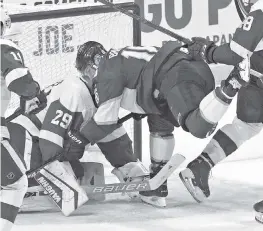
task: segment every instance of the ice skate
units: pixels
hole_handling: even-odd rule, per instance
[[[259,202],[254,205],[253,207],[256,213],[255,216],[255,220],[260,223],[263,224],[263,200]]]
[[[166,207],[166,197],[163,197],[163,195],[167,193],[167,185],[163,184],[163,185],[158,188],[158,189],[151,191],[140,192],[140,197],[143,202],[157,207]],[[160,196],[157,195],[161,194],[160,195]]]
[[[206,198],[210,196],[209,184],[208,183],[209,173],[211,169],[211,167],[208,162],[203,159],[202,157],[198,157],[198,158],[188,164],[187,168],[185,170],[181,171],[179,175],[182,181],[187,189],[195,200],[200,203],[201,202]]]
[[[157,207],[166,207],[166,198],[168,194],[167,181],[165,181],[160,187],[155,190],[149,191],[143,191],[139,193],[140,195],[141,200],[146,203]],[[150,178],[152,179],[161,169],[165,164],[166,163],[152,163],[150,167]]]

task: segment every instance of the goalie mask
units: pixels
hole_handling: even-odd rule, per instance
[[[85,81],[91,81],[94,77],[96,73],[99,63],[101,59],[106,53],[107,52],[103,46],[99,43],[94,41],[90,41],[81,45],[78,50],[76,60],[75,66],[76,68],[81,74]]]
[[[2,5],[1,6],[0,10],[1,12],[1,38],[3,37],[7,29],[9,29],[11,26],[11,19],[8,14],[6,10],[4,9]]]

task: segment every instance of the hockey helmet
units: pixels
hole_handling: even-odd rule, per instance
[[[75,66],[78,71],[83,72],[84,72],[87,67],[91,67],[92,68],[97,69],[98,66],[101,58],[105,55],[107,51],[106,50],[103,46],[103,45],[97,42],[93,41],[89,41],[79,46],[77,54]]]
[[[0,10],[1,16],[0,21],[1,19],[1,37],[3,37],[5,33],[5,32],[8,28],[9,30],[11,26],[11,19],[7,12],[3,7],[3,5],[1,5]]]

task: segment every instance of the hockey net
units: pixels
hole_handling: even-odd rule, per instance
[[[45,88],[59,81],[77,74],[74,66],[78,46],[90,40],[101,42],[107,50],[112,47],[119,48],[129,45],[140,45],[139,26],[129,17],[113,10],[105,6],[97,5],[89,6],[82,4],[70,5],[71,9],[67,6],[22,6],[6,4],[5,7],[8,11],[12,20],[12,27],[10,33],[16,35],[12,37],[18,44],[24,56],[26,66],[27,66],[32,74],[33,78],[39,82],[41,88]],[[136,155],[140,156],[140,129],[140,124],[131,120],[123,124],[133,142]],[[7,116],[13,113],[19,106],[19,98],[13,94],[7,112]],[[133,11],[134,6],[132,3],[124,4],[121,6]],[[122,110],[120,117],[128,113]],[[97,152],[98,148],[90,148]]]

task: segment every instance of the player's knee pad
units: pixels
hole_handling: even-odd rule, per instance
[[[232,123],[233,124],[228,124],[221,128],[222,131],[235,143],[237,147],[240,147],[243,143],[256,135],[262,130],[263,126],[263,124],[261,123],[248,123],[241,120],[236,117],[235,117]]]
[[[151,133],[150,136],[150,153],[151,159],[157,162],[167,162],[171,157],[172,156],[175,144],[175,140],[173,134],[171,133],[167,134],[163,133],[164,134],[158,133]]]
[[[28,179],[26,174],[22,174],[24,175],[14,183],[10,185],[6,186],[6,188],[8,188],[10,190],[15,190],[19,191],[26,192],[28,185]]]
[[[22,157],[19,154],[14,148],[10,145],[9,140],[3,139],[5,140],[1,140],[1,186],[5,186],[10,185],[16,182],[25,174],[26,170],[25,164]]]
[[[18,208],[22,205],[23,200],[24,196],[27,191],[28,185],[28,180],[26,175],[25,173],[22,177],[12,184],[4,186],[1,186],[2,190],[1,191],[1,201],[7,204],[13,205],[14,206]]]

